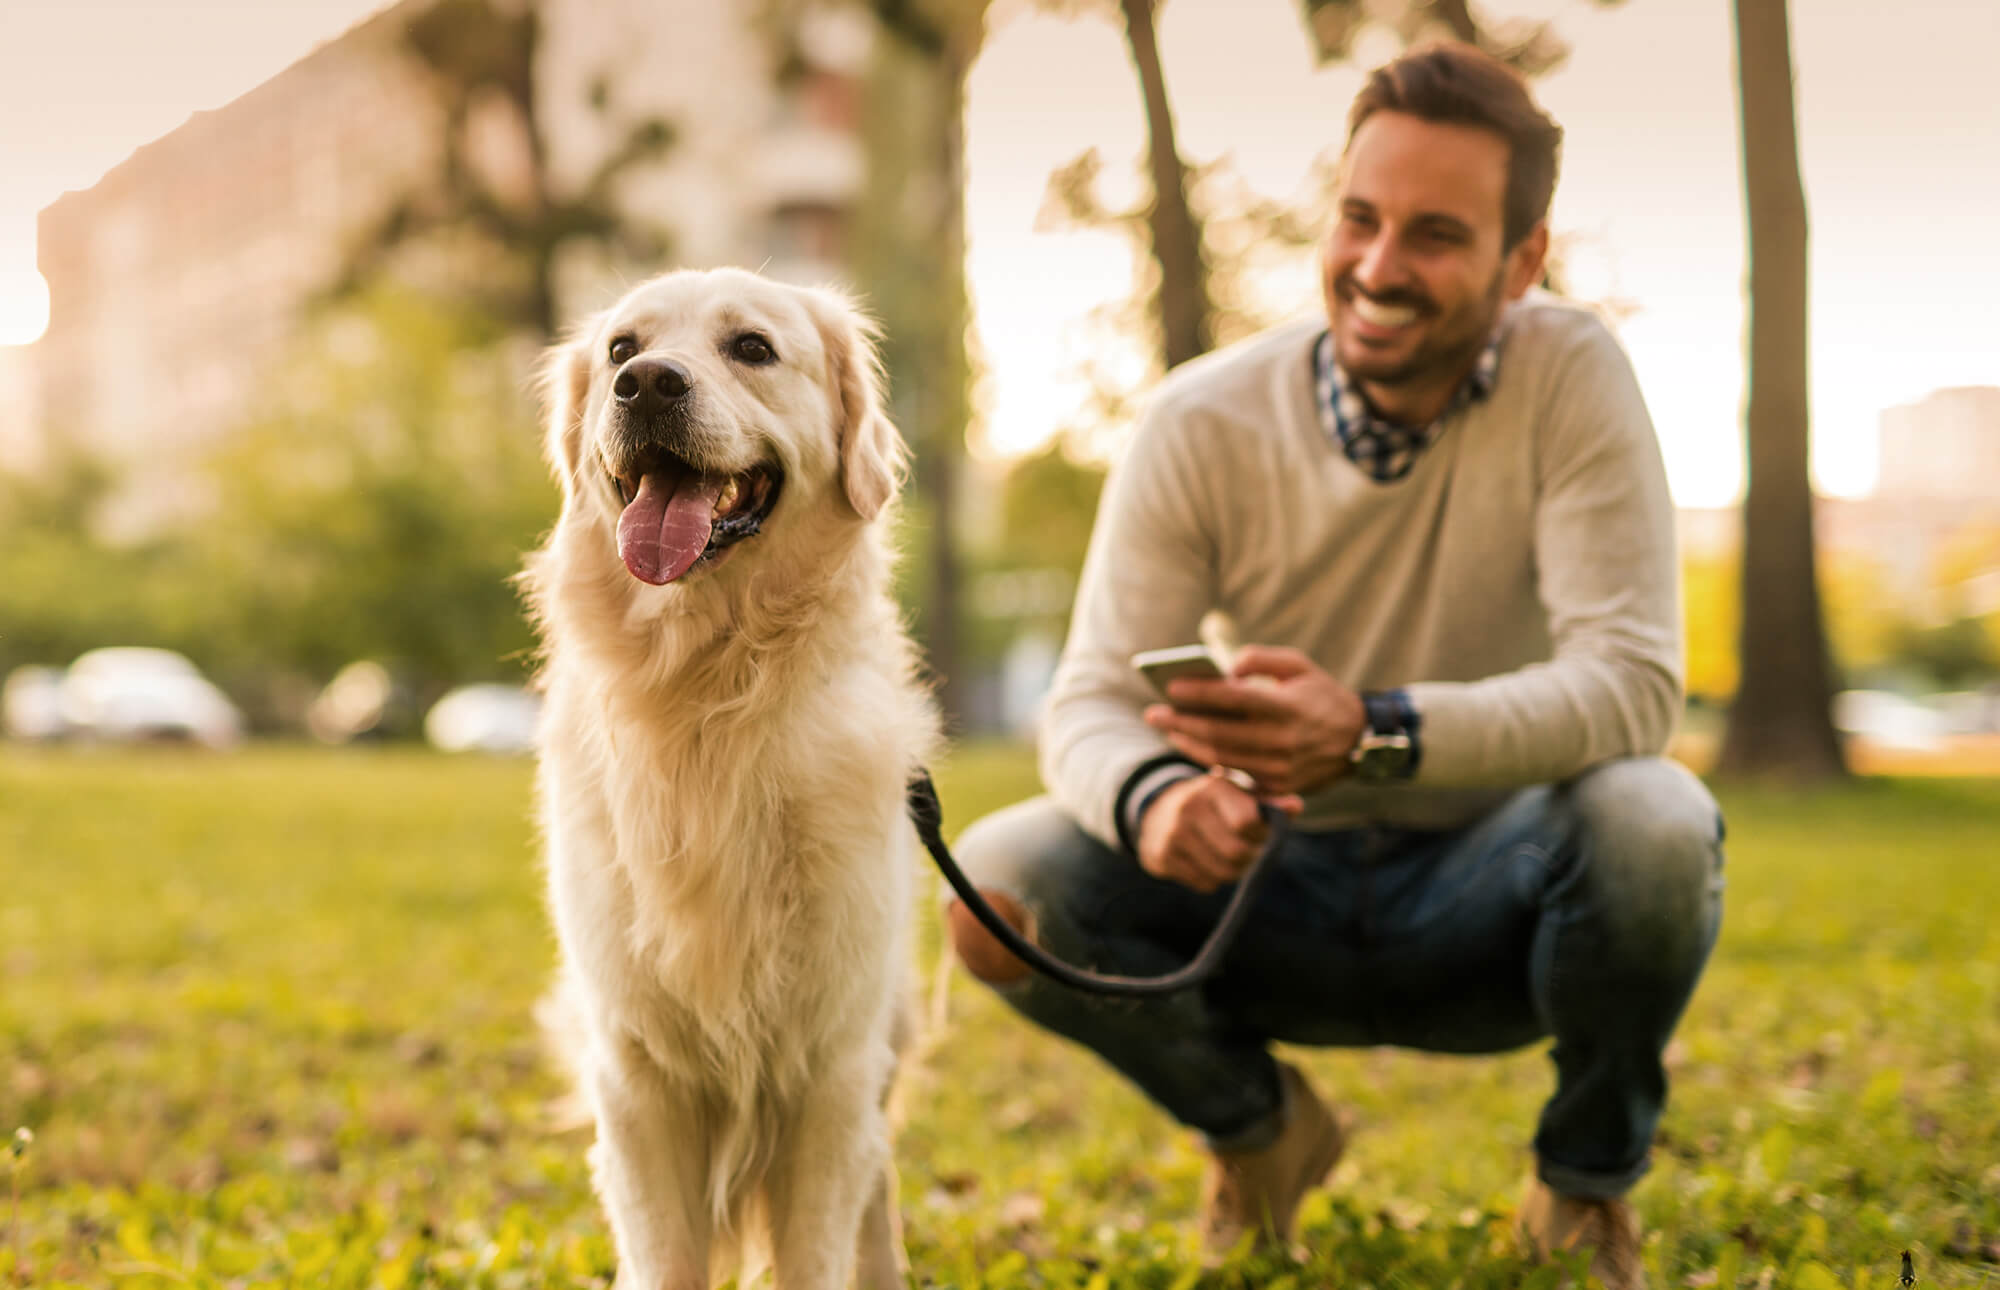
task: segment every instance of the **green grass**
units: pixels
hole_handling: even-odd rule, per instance
[[[18,1166],[19,1223],[0,1208],[0,1286],[602,1287],[612,1275],[611,1245],[587,1184],[584,1135],[546,1125],[558,1081],[542,1060],[528,1013],[554,958],[540,902],[525,762],[444,759],[412,750],[263,749],[219,758],[168,751],[0,751],[0,1140],[23,1124],[37,1135]],[[1900,1249],[1913,1249],[1924,1286],[2000,1285],[2000,782],[1904,781],[1815,796],[1732,795],[1729,905],[1722,943],[1672,1052],[1675,1087],[1654,1172],[1636,1192],[1655,1286],[1893,1286]],[[919,1283],[972,1287],[1506,1287],[1547,1283],[1518,1261],[1507,1232],[1535,1115],[1551,1076],[1541,1051],[1471,1061],[1372,1051],[1305,1055],[1317,1082],[1356,1109],[1363,1128],[1331,1187],[1307,1203],[1304,1262],[1245,1262],[1200,1275],[1190,1232],[1201,1166],[1191,1142],[1085,1056],[1031,1031],[960,977],[949,984],[949,1016],[903,1082],[900,1153],[908,1244]],[[1029,759],[1012,748],[968,748],[940,774],[951,827],[1035,788]],[[929,989],[938,938],[928,911],[912,980]]]

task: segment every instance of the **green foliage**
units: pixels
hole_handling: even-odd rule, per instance
[[[667,156],[677,139],[672,123],[656,116],[617,114],[615,83],[601,76],[592,82],[585,99],[615,140],[579,186],[559,186],[553,174],[535,73],[544,37],[541,0],[502,4],[492,0],[439,0],[411,12],[401,32],[403,49],[427,72],[441,112],[438,170],[398,196],[352,242],[330,294],[339,299],[383,278],[429,278],[431,287],[546,340],[558,330],[556,279],[560,257],[573,245],[654,267],[665,257],[672,241],[668,230],[625,212],[616,197],[617,184],[631,171]],[[508,163],[493,165],[472,142],[473,118],[512,130],[517,153]],[[428,264],[406,253],[415,246],[429,253]]]
[[[1988,683],[2000,677],[2000,649],[1987,623],[1977,618],[1965,617],[1935,625],[1901,624],[1896,632],[1892,659],[1906,665],[1945,689],[1952,689]]]
[[[1081,461],[1059,441],[1009,464],[1002,492],[1002,541],[1000,552],[1006,565],[1028,568],[1060,568],[1074,575],[1081,569],[1105,476],[1105,469],[1095,462]]]
[[[114,550],[95,537],[101,510],[119,488],[118,474],[100,461],[73,455],[36,477],[0,475],[0,675],[29,662],[61,666],[88,648],[106,644],[142,644],[186,648],[199,636],[185,603],[178,556],[170,542],[158,540]]]
[[[539,454],[539,434],[521,384],[530,356],[498,342],[488,323],[416,296],[379,291],[316,325],[289,369],[291,401],[227,440],[206,464],[216,510],[190,539],[209,586],[221,638],[234,644],[217,666],[236,671],[275,663],[322,679],[355,658],[377,658],[431,694],[452,682],[519,678],[532,639],[508,580],[555,515],[555,493]]]
[[[382,660],[427,699],[455,682],[521,679],[532,640],[508,580],[554,516],[555,494],[539,455],[539,433],[522,385],[530,354],[501,342],[489,322],[418,297],[379,290],[314,321],[271,386],[286,393],[258,420],[221,439],[197,471],[210,505],[194,522],[131,546],[100,537],[104,507],[132,484],[103,463],[75,460],[37,479],[0,480],[0,673],[24,663],[65,664],[86,649],[107,644],[156,645],[187,653],[266,723],[281,715],[280,688],[307,692],[354,658]]]
[[[1434,38],[1452,38],[1475,45],[1533,78],[1556,70],[1566,59],[1570,49],[1550,21],[1521,17],[1493,19],[1482,16],[1469,0],[1316,0],[1299,0],[1301,14],[1320,63],[1347,59],[1359,35],[1372,25],[1387,29],[1406,47]],[[1623,0],[1593,0],[1599,7],[1613,7]]]
[[[262,750],[233,755],[0,750],[0,841],[8,894],[0,922],[0,1122],[38,1135],[22,1181],[21,1269],[0,1240],[0,1285],[70,1286],[605,1287],[614,1259],[584,1165],[589,1134],[551,1129],[545,1113],[559,1089],[528,1016],[553,964],[527,815],[529,765],[392,750]],[[1892,1286],[1905,1247],[1926,1287],[1990,1287],[2000,1234],[2000,1127],[1989,1079],[2000,1063],[2000,936],[1984,898],[2000,783],[1874,782],[1820,795],[1730,794],[1730,907],[1720,948],[1669,1057],[1675,1083],[1653,1174],[1636,1190],[1654,1287]],[[1317,1081],[1359,1113],[1361,1132],[1330,1188],[1307,1201],[1303,1261],[1240,1259],[1213,1273],[1198,1268],[1191,1232],[1202,1160],[1189,1141],[1090,1058],[1023,1025],[988,995],[954,978],[948,1022],[910,1062],[900,1095],[902,1202],[916,1284],[972,1288],[1547,1287],[1554,1273],[1524,1268],[1507,1233],[1537,1109],[1551,1078],[1542,1052],[1473,1060],[1369,1051],[1305,1054]],[[964,747],[939,771],[949,828],[1035,790],[1031,762],[1015,748]],[[927,981],[940,943],[933,905],[924,901],[915,977]]]

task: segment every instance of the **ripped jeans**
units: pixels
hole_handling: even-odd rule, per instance
[[[1423,832],[1378,828],[1288,835],[1252,916],[1215,977],[1201,988],[1162,998],[1121,1001],[1083,994],[1033,975],[992,988],[1034,1023],[1093,1050],[1173,1116],[1223,1150],[1256,1149],[1277,1137],[1283,1112],[1271,1041],[1317,1046],[1391,1045],[1441,1053],[1497,1053],[1552,1037],[1556,1085],[1533,1138],[1539,1176],[1561,1194],[1619,1196],[1643,1175],[1667,1088],[1661,1055],[1702,971],[1721,924],[1723,826],[1719,810],[1700,780],[1670,760],[1638,758],[1605,763],[1566,783],[1524,789],[1486,817],[1456,832]],[[1061,958],[1099,971],[1152,976],[1185,964],[1216,922],[1233,888],[1205,895],[1145,874],[1134,860],[1089,837],[1049,798],[1032,799],[974,822],[954,849],[976,885],[1010,895],[1032,913],[1037,940]]]

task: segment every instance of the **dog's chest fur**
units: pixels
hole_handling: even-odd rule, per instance
[[[551,838],[603,836],[613,844],[606,855],[566,855],[551,871],[558,916],[614,930],[590,971],[608,1006],[663,1067],[737,1088],[750,1079],[775,1093],[806,1079],[817,1056],[880,1026],[903,965],[911,856],[901,810],[903,781],[928,724],[921,697],[901,676],[897,658],[880,666],[864,655],[789,662],[775,669],[728,657],[726,648],[661,688],[585,691],[556,665],[551,672],[551,720],[570,722],[588,753],[579,764],[545,767],[546,809],[593,819],[596,828],[566,829],[552,818]]]

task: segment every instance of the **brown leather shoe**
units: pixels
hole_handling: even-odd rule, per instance
[[[1636,1214],[1623,1198],[1572,1197],[1558,1193],[1538,1178],[1529,1178],[1518,1216],[1518,1231],[1535,1258],[1545,1261],[1553,1256],[1587,1249],[1594,1250],[1588,1272],[1602,1282],[1606,1290],[1646,1290],[1646,1280],[1640,1258],[1640,1232]]]
[[[1343,1154],[1347,1134],[1338,1119],[1318,1098],[1298,1070],[1280,1062],[1280,1075],[1285,1099],[1284,1122],[1278,1138],[1264,1149],[1242,1152],[1213,1152],[1205,1184],[1203,1246],[1212,1257],[1231,1251],[1247,1233],[1255,1233],[1252,1249],[1266,1250],[1280,1247],[1289,1237],[1297,1206],[1307,1191],[1324,1180]]]

